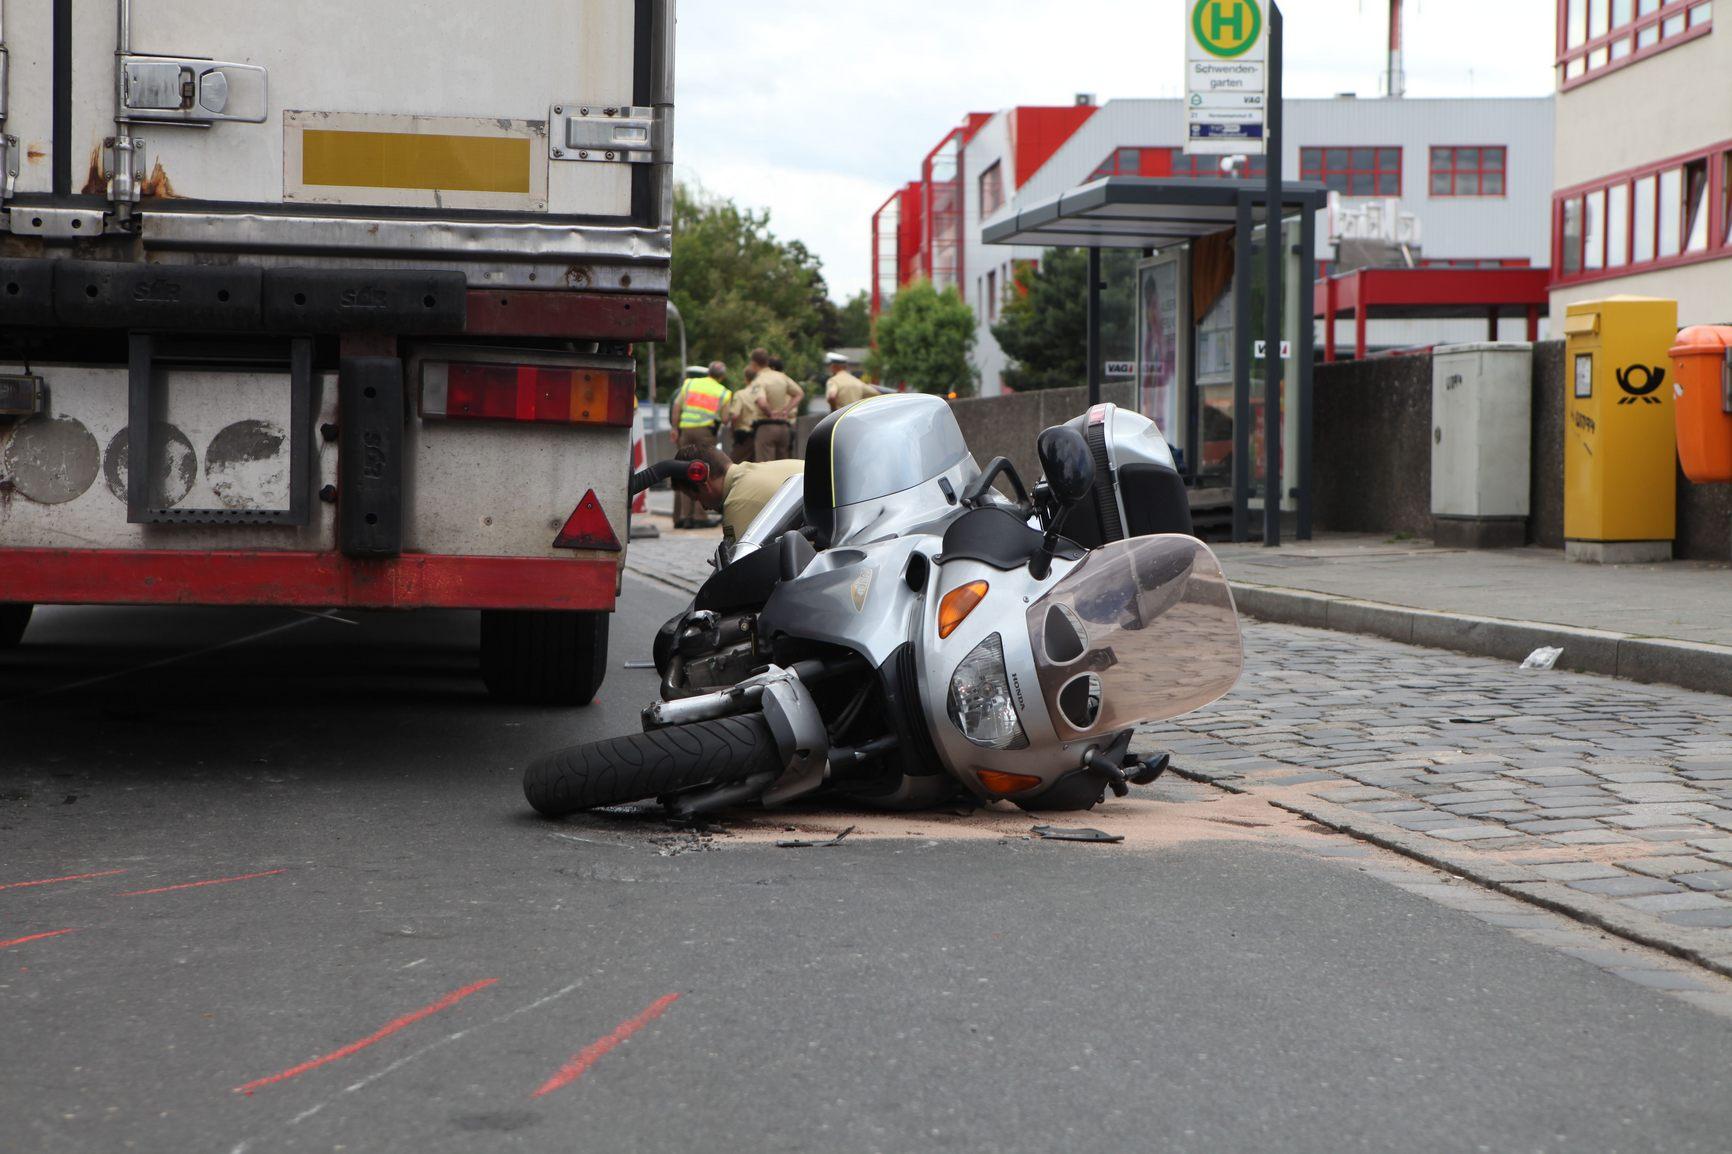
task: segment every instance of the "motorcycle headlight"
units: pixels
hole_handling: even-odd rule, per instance
[[[1017,715],[1005,666],[1001,636],[994,634],[979,644],[958,666],[951,680],[948,697],[948,709],[951,719],[970,742],[983,747],[1003,750],[1025,748],[1028,742]]]

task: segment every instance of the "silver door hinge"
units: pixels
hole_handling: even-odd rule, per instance
[[[197,58],[145,56],[128,54],[119,59],[121,119],[131,122],[168,123],[204,127],[219,121],[262,123],[267,119],[267,72],[263,67]]]
[[[661,163],[671,159],[670,138],[663,109],[637,106],[610,106],[565,103],[553,106],[548,135],[551,159],[598,163]]]

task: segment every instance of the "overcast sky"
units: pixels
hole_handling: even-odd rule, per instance
[[[770,212],[775,233],[803,241],[820,255],[833,296],[843,299],[869,283],[870,215],[896,187],[917,176],[921,158],[968,110],[991,111],[1018,104],[1069,104],[1080,91],[1106,99],[1181,96],[1184,0],[679,0],[676,160],[680,178]],[[1542,95],[1552,91],[1555,11],[1553,0],[1406,0],[1406,66],[1409,96]],[[1313,98],[1350,90],[1366,98],[1380,93],[1388,0],[1285,0],[1287,95]]]

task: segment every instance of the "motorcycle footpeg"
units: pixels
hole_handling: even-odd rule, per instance
[[[1164,774],[1170,766],[1170,754],[1163,753],[1136,763],[1137,770],[1129,776],[1129,781],[1134,784],[1141,785],[1151,784]]]

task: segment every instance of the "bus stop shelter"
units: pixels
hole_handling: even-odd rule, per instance
[[[1278,212],[1269,212],[1270,190],[1260,179],[1168,179],[1114,176],[1098,180],[1029,207],[984,228],[983,243],[1088,250],[1088,380],[1090,405],[1099,402],[1104,368],[1101,355],[1100,252],[1107,247],[1151,251],[1190,243],[1223,232],[1233,233],[1233,325],[1232,538],[1241,542],[1250,537],[1252,368],[1258,335],[1252,314],[1253,244],[1256,231],[1274,216],[1278,222],[1297,216],[1302,291],[1309,293],[1316,266],[1315,214],[1326,204],[1326,187],[1318,182],[1283,182]],[[1314,339],[1310,299],[1305,299],[1296,335],[1294,387],[1296,537],[1310,539],[1312,515],[1312,398]],[[1264,407],[1265,545],[1279,542],[1281,371],[1266,373]],[[1196,355],[1189,355],[1181,387],[1192,400],[1183,437],[1187,458],[1194,475],[1200,445]],[[1196,330],[1194,322],[1185,327],[1193,344]],[[1282,237],[1279,226],[1269,235]]]

